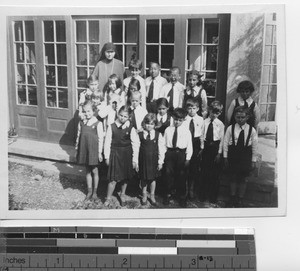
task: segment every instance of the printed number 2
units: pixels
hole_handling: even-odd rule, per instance
[[[127,265],[127,263],[128,259],[127,258],[123,258],[123,265]]]
[[[191,265],[196,265],[196,259],[194,257],[191,261]]]

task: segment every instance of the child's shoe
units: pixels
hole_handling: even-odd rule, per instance
[[[93,193],[91,198],[93,199],[91,200],[98,200],[99,199],[96,192]]]
[[[141,203],[143,206],[147,205],[147,193],[143,193],[143,197],[142,198]]]
[[[126,201],[125,194],[120,194],[119,199],[120,197],[120,203],[121,207],[127,206],[126,205]]]
[[[232,196],[230,196],[230,198],[226,205],[226,207],[231,208],[232,208],[236,207],[237,203],[236,196],[234,195]]]
[[[156,207],[157,205],[157,203],[155,199],[155,195],[154,194],[150,194],[150,198],[149,201],[151,205]]]
[[[164,199],[163,202],[164,205],[169,205],[170,204],[171,196],[169,193]]]
[[[88,188],[88,192],[84,200],[85,201],[87,201],[91,199],[93,191],[92,188]]]
[[[104,207],[109,207],[110,206],[112,202],[111,203],[111,198],[106,198],[105,202],[104,203]]]

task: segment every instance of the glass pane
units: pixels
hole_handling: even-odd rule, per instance
[[[26,96],[26,86],[18,85],[18,104],[27,104],[26,99],[27,101]]]
[[[274,46],[273,44],[272,52],[271,63],[276,64],[277,62],[277,51],[276,53],[277,49],[276,45]]]
[[[89,21],[89,41],[92,42],[99,42],[99,21]]]
[[[273,37],[273,26],[271,25],[266,25],[266,37],[265,44],[267,45],[272,43]]]
[[[159,62],[159,46],[157,45],[149,45],[147,46],[146,47],[146,67],[149,67],[149,63],[152,62]]]
[[[202,31],[202,19],[189,19],[188,22],[188,43],[201,43]]]
[[[89,73],[87,77],[85,78],[88,78],[93,72],[94,68],[92,67],[89,68]]]
[[[85,45],[79,44],[81,45],[77,45],[77,64],[80,65],[87,65],[87,45]]]
[[[270,66],[263,66],[262,81],[263,84],[267,84],[269,83],[270,75]]]
[[[137,21],[135,20],[127,20],[129,21],[125,21],[125,42],[128,43],[136,43],[137,41],[137,36],[138,32],[137,25]]]
[[[24,50],[23,43],[17,43],[15,49],[16,47],[16,62],[24,62]]]
[[[211,19],[207,19],[206,21],[205,19],[205,26],[204,43],[217,44],[218,42],[218,31],[219,25],[218,20],[214,19],[210,20]]]
[[[188,46],[187,51],[187,63],[188,67],[186,68],[190,69],[201,70],[201,46]]]
[[[58,93],[59,107],[62,108],[68,108],[68,90],[66,89],[58,89]]]
[[[67,67],[62,67],[58,66],[57,68],[58,78],[58,86],[67,86],[67,79],[68,81],[67,74]]]
[[[203,69],[206,70],[217,70],[217,62],[218,50],[217,46],[204,46],[204,50],[203,55],[204,53],[203,60],[204,58]]]
[[[203,84],[205,91],[206,89],[207,96],[214,97],[215,97],[216,89],[216,80],[205,80]]]
[[[159,20],[147,20],[146,27],[146,42],[149,43],[158,43],[159,41]]]
[[[22,41],[24,40],[23,35],[23,29],[22,22],[20,21],[16,21],[14,24],[14,31],[15,37],[15,41]]]
[[[268,100],[268,96],[269,86],[263,85],[261,87],[260,98],[260,102],[262,103],[266,103]]]
[[[260,121],[266,121],[267,115],[267,105],[262,105],[261,103],[260,108]]]
[[[161,46],[161,67],[164,68],[171,68],[173,66],[174,52],[174,46]]]
[[[57,64],[67,64],[67,58],[66,60],[67,55],[66,50],[66,44],[57,44]]]
[[[55,71],[55,67],[53,66],[46,66],[46,84],[49,85],[53,86],[56,85],[55,78],[56,74]]]
[[[276,25],[274,25],[273,28],[273,44],[277,44],[276,28]]]
[[[126,45],[125,48],[125,63],[128,64],[132,59],[136,59],[137,57],[137,46],[135,45]]]
[[[22,84],[26,84],[25,77],[25,65],[21,64],[19,64],[17,65],[16,74],[16,79],[17,83]]]
[[[164,19],[166,20],[162,20],[162,25],[161,42],[164,43],[174,43],[174,20],[172,19]]]
[[[115,58],[119,59],[119,60],[123,61],[123,50],[122,45],[116,45],[116,52],[117,52],[115,56]]]
[[[54,47],[54,45],[52,44],[45,44],[45,64],[55,64]]]
[[[26,41],[34,41],[34,22],[32,21],[25,21],[25,33]]]
[[[47,106],[50,107],[57,107],[56,102],[56,89],[54,88],[47,88]]]
[[[273,83],[277,83],[277,66],[273,66],[271,67],[270,78],[270,83],[275,84]]]
[[[76,21],[76,41],[79,42],[85,42],[87,41],[86,26],[86,22],[84,21]]]
[[[78,83],[77,81],[77,86],[80,87],[86,88],[87,87],[86,82],[88,76],[87,75],[87,68],[77,68],[77,77]]]
[[[205,74],[205,78],[208,79],[216,79],[216,72],[206,72]]]
[[[31,43],[28,43],[24,46],[26,46],[26,62],[29,63],[33,63],[37,62],[35,60],[35,45]]]
[[[268,105],[267,112],[267,117],[266,121],[273,121],[275,120],[275,116],[276,106],[275,104],[270,104],[272,105]]]
[[[28,88],[28,93],[29,105],[37,105],[37,92],[36,87],[30,86]]]
[[[123,21],[111,21],[111,30],[112,42],[121,43],[123,40]]]
[[[65,42],[66,40],[66,32],[65,21],[56,21],[56,41],[59,42]]]
[[[269,87],[269,92],[268,101],[271,102],[276,102],[277,98],[277,87],[276,85],[272,85],[270,86]]]
[[[90,44],[92,45],[89,45],[89,63],[90,65],[95,66],[99,58],[99,45],[94,44]]]
[[[44,39],[47,43],[48,42],[54,41],[54,34],[53,21],[44,21]]]
[[[264,63],[266,64],[270,64],[271,62],[271,54],[272,46],[268,45],[270,46],[265,46],[264,59]]]
[[[32,84],[36,85],[37,82],[36,77],[36,66],[34,65],[27,65],[27,80],[28,84]]]

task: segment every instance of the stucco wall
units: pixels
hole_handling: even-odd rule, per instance
[[[263,46],[264,22],[264,15],[258,13],[254,14],[249,13],[245,14],[231,14],[230,39],[229,49],[228,70],[227,90],[226,107],[226,112],[232,100],[237,97],[236,88],[239,82],[246,79],[254,83],[255,88],[255,92],[253,95],[254,100],[258,103],[260,81],[261,79],[261,70]]]

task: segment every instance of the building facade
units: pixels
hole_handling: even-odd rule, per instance
[[[118,56],[126,68],[131,59],[137,58],[143,61],[142,75],[147,75],[150,61],[157,61],[161,64],[163,76],[173,65],[181,68],[181,83],[186,84],[186,75],[189,70],[196,69],[202,73],[209,101],[218,99],[227,107],[236,96],[235,89],[238,82],[244,78],[251,80],[257,88],[254,96],[261,109],[261,122],[271,123],[275,121],[277,87],[276,82],[276,15],[272,14],[244,13],[246,14],[209,14],[131,15],[34,16],[7,17],[8,51],[8,77],[9,123],[17,128],[19,136],[37,140],[65,144],[73,144],[76,132],[78,100],[79,95],[86,87],[86,80],[93,70],[99,58],[99,53],[104,43],[111,41],[116,44]],[[266,133],[271,129],[266,128]]]

